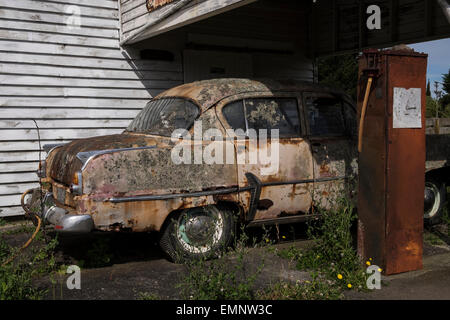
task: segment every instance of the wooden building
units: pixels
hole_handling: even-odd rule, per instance
[[[55,0],[0,0],[0,216],[21,215],[20,194],[27,189],[37,186],[36,170],[39,158],[46,155],[39,152],[38,136],[43,144],[65,142],[90,136],[120,133],[151,97],[166,89],[183,83],[201,79],[227,77],[259,77],[316,81],[315,57],[356,51],[366,47],[385,47],[398,43],[411,43],[450,36],[450,25],[438,1],[399,0],[393,1],[333,0]],[[382,28],[377,30],[366,29],[367,9],[368,4],[377,4],[381,9]]]

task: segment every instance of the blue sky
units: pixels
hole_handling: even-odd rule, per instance
[[[415,51],[427,53],[428,55],[428,64],[427,77],[431,82],[431,88],[434,92],[434,81],[442,82],[442,74],[448,72],[450,68],[450,38],[446,39],[426,42],[409,45],[410,47],[414,48]],[[433,97],[434,95],[433,91],[432,93]]]

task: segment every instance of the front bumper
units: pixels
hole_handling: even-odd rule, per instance
[[[26,204],[22,203],[23,208],[26,212],[28,216],[36,215],[40,217],[44,223],[52,225],[56,231],[66,233],[84,233],[91,232],[94,228],[94,223],[91,215],[87,215],[70,214],[66,209],[56,206],[52,193],[47,193],[41,198],[41,193],[39,189],[34,189],[24,193],[23,198],[29,193],[32,193],[32,196]]]

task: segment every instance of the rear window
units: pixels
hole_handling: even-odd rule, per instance
[[[146,106],[134,119],[127,128],[127,131],[152,134],[166,136],[171,136],[173,131],[177,129],[184,129],[188,130],[193,124],[199,113],[199,108],[193,103],[191,101],[180,98],[166,98],[168,99],[151,100]]]
[[[310,93],[305,95],[305,104],[308,116],[309,130],[310,135],[315,136],[341,136],[348,135],[353,128],[352,119],[354,116],[348,104],[344,103],[341,98],[326,94],[318,94]]]

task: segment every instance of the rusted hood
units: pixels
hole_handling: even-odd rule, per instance
[[[51,178],[66,185],[70,185],[73,181],[73,177],[76,172],[81,170],[82,162],[76,155],[81,152],[106,150],[152,146],[160,146],[164,141],[170,138],[147,135],[124,133],[123,134],[107,135],[77,140],[58,148],[51,152],[47,159],[47,177],[49,174]]]

